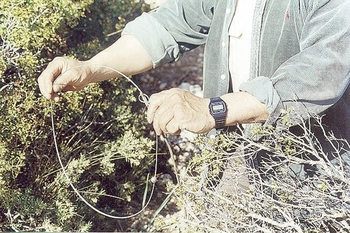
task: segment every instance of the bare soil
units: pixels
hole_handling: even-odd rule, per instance
[[[186,53],[179,61],[162,66],[142,74],[135,77],[136,82],[140,85],[144,93],[148,94],[148,95],[172,88],[178,87],[182,83],[188,83],[192,85],[196,85],[197,84],[202,85],[203,47],[199,47],[195,49]]]

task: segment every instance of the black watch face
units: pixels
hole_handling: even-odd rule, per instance
[[[213,114],[215,114],[222,113],[226,111],[226,107],[223,103],[219,102],[213,102],[215,103],[211,103],[211,109]]]

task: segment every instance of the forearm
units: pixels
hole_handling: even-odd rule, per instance
[[[38,78],[39,87],[41,92],[46,98],[58,101],[60,98],[58,93],[62,91],[74,91],[81,90],[90,83],[97,82],[120,76],[111,69],[114,69],[126,75],[131,75],[143,72],[152,68],[152,62],[147,53],[138,41],[133,36],[129,35],[127,36],[123,36],[111,46],[96,55],[89,60],[85,61],[79,61],[75,59],[60,57],[55,58],[45,69]]]
[[[201,98],[194,95],[187,91],[176,88],[153,94],[150,98],[150,104],[147,113],[148,122],[153,124],[155,130],[158,135],[162,133],[179,134],[183,129],[196,133],[205,133],[215,128],[215,121],[209,110],[210,98]],[[267,109],[264,103],[262,103],[253,96],[246,92],[240,92],[236,93],[229,93],[220,97],[226,102],[227,108],[226,126],[236,125],[238,123],[245,123],[264,122],[267,118],[269,114]]]
[[[120,76],[110,69],[102,67],[104,66],[115,69],[122,73],[126,75],[132,75],[144,72],[152,68],[153,66],[152,61],[150,57],[145,50],[137,40],[131,35],[124,35],[112,45],[99,53],[86,62],[87,64],[91,64],[91,75],[90,82],[97,82]]]
[[[226,125],[229,126],[235,125],[239,123],[241,124],[246,123],[254,123],[265,122],[269,115],[269,113],[264,103],[262,103],[249,93],[245,92],[238,92],[234,93],[229,93],[220,97],[227,103],[227,109]]]

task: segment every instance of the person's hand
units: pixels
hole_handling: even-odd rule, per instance
[[[48,99],[51,99],[57,101],[59,100],[59,93],[63,91],[75,91],[80,90],[87,86],[90,82],[89,78],[88,78],[91,72],[89,66],[83,66],[84,62],[79,61],[75,59],[59,57],[53,60],[41,74],[38,79],[38,82],[41,93]]]
[[[176,88],[153,94],[150,98],[150,102],[147,113],[147,118],[149,123],[153,123],[153,126],[158,136],[163,133],[168,134],[180,134],[182,129],[196,133],[204,133],[209,131],[215,127],[215,122],[209,111],[209,104],[210,100],[205,98],[201,98],[194,95],[187,91]]]

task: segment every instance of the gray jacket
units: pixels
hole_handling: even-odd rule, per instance
[[[291,118],[292,124],[297,124],[300,120],[300,116],[304,119],[316,114],[328,113],[332,130],[340,128],[344,137],[350,139],[350,70],[350,0],[281,0],[277,1],[257,0],[254,14],[250,80],[240,86],[240,90],[249,92],[266,105],[270,115],[265,125],[278,124],[282,110],[295,113],[296,118]],[[236,0],[169,0],[157,10],[144,14],[128,24],[122,34],[133,34],[141,43],[148,52],[152,59],[155,67],[165,63],[176,61],[187,51],[205,43],[204,78],[204,92],[206,97],[221,96],[229,91],[230,83],[228,64],[228,46],[229,42],[228,29],[235,10]]]

